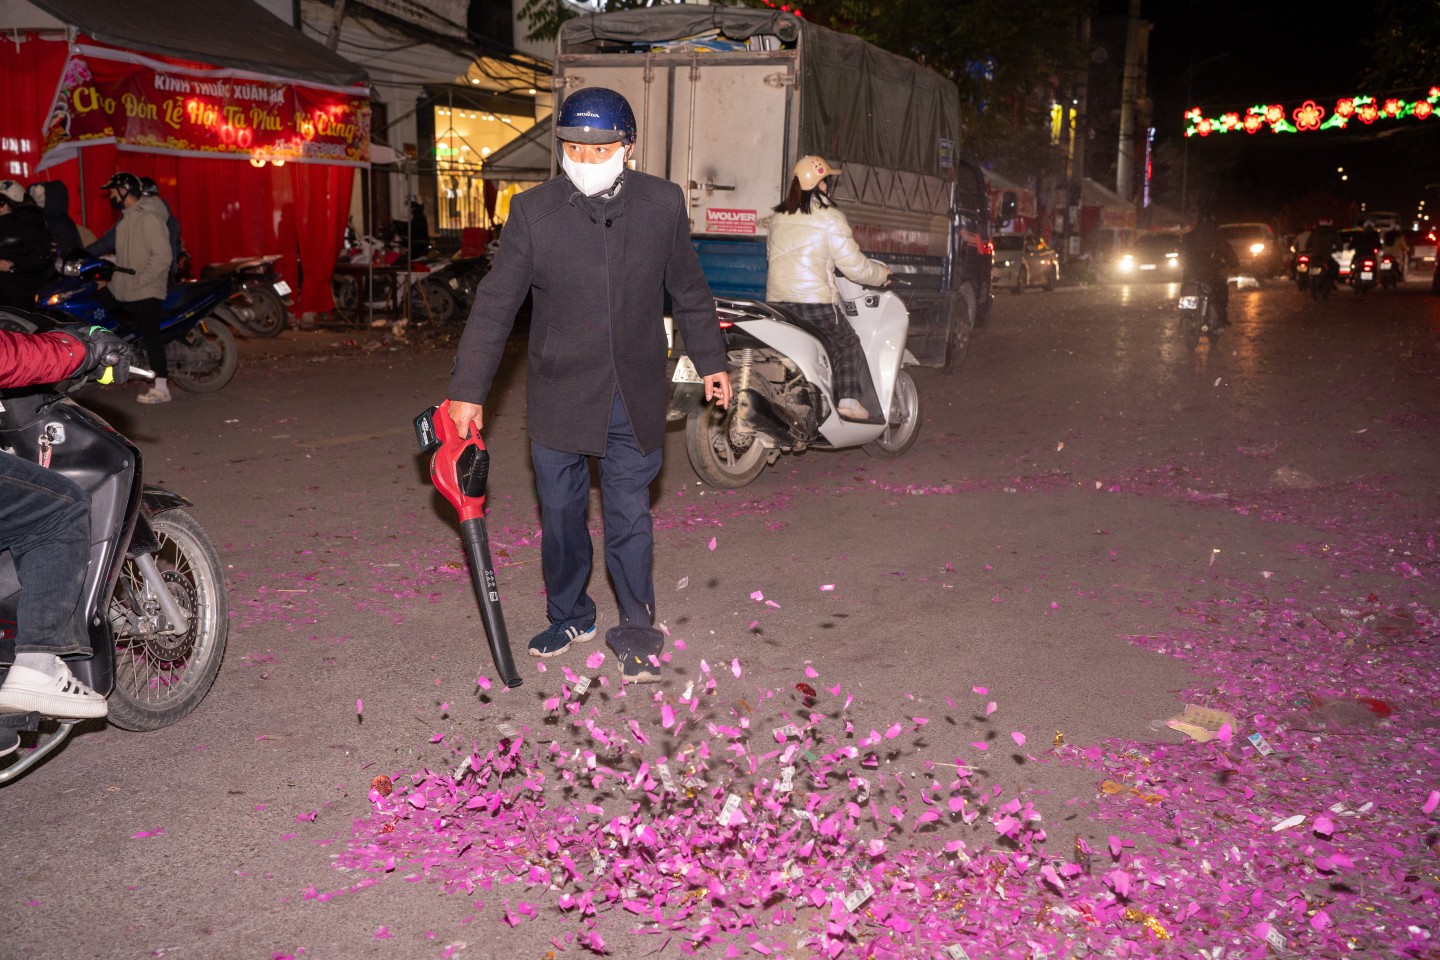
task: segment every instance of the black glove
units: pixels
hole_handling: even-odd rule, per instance
[[[64,332],[76,337],[85,345],[86,355],[82,364],[73,376],[91,377],[100,384],[123,383],[129,379],[132,350],[130,344],[103,326],[88,326],[81,324],[69,324],[59,328]]]

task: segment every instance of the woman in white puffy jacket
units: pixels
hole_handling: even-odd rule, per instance
[[[827,179],[842,172],[821,157],[805,156],[795,165],[786,196],[775,208],[768,229],[768,271],[766,300],[782,306],[821,338],[830,357],[838,412],[843,419],[869,420],[872,416],[859,399],[863,389],[863,354],[859,338],[838,307],[839,297],[834,278],[836,269],[854,282],[869,286],[883,285],[892,273],[884,263],[867,258],[854,240],[847,218],[830,201]]]

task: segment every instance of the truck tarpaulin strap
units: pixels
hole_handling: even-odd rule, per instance
[[[43,133],[45,143],[39,169],[67,161],[84,145],[114,143],[118,149],[201,157],[226,156],[257,161],[316,163],[347,166],[368,166],[370,143],[370,104],[366,86],[340,87],[303,83],[232,68],[221,68],[118,49],[84,38],[72,45]]]

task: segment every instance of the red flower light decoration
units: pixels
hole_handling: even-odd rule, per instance
[[[1434,108],[1430,102],[1422,100],[1415,103],[1412,112],[1415,117],[1422,120],[1427,119],[1432,113]]]
[[[1211,120],[1207,118],[1200,121],[1197,125],[1196,129],[1200,136],[1204,137],[1209,135],[1212,132],[1213,124]]]
[[[1440,98],[1440,86],[1432,86],[1427,93],[1430,98]]]
[[[1265,123],[1263,114],[1253,113],[1246,116],[1243,122],[1244,129],[1247,133],[1253,134],[1259,131]]]
[[[1300,131],[1318,129],[1325,113],[1324,108],[1320,107],[1312,100],[1307,100],[1293,112],[1296,126]]]
[[[1403,109],[1402,101],[1392,98],[1385,101],[1383,108],[1383,112],[1390,117],[1397,117]]]
[[[1367,124],[1373,123],[1379,114],[1379,109],[1373,101],[1359,105],[1357,108],[1357,113],[1361,121]]]
[[[1285,118],[1285,112],[1283,106],[1278,104],[1273,104],[1266,107],[1264,114],[1264,118],[1267,123],[1274,125],[1282,122]]]
[[[1241,121],[1237,112],[1228,112],[1221,117],[1226,130],[1232,130],[1239,126]]]
[[[1348,98],[1344,98],[1337,101],[1335,113],[1340,116],[1347,119],[1355,113],[1356,108],[1353,99]]]

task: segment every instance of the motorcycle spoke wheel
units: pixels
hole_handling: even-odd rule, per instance
[[[129,730],[152,730],[169,725],[194,710],[214,683],[223,659],[228,632],[227,607],[222,570],[218,556],[200,525],[184,510],[171,509],[150,519],[159,547],[154,556],[167,590],[190,621],[184,632],[158,629],[162,619],[159,606],[135,561],[126,559],[109,606],[109,616],[115,647],[115,685],[109,697],[111,723]]]
[[[687,453],[694,470],[705,483],[718,488],[731,489],[747,485],[760,475],[767,464],[768,451],[754,436],[746,444],[737,444],[732,435],[734,404],[728,412],[707,402],[693,410],[687,419],[686,430]]]
[[[918,389],[909,371],[902,369],[898,374],[890,405],[885,431],[875,440],[861,447],[865,453],[874,459],[890,459],[898,457],[907,452],[915,443],[920,427],[920,403]]]
[[[253,319],[244,321],[244,325],[257,337],[266,338],[277,336],[285,329],[288,312],[283,300],[273,289],[257,285],[242,288],[237,297],[242,298],[253,315]]]
[[[1186,348],[1192,350],[1198,345],[1200,337],[1200,320],[1197,311],[1191,310],[1182,311],[1180,321],[1181,335]]]
[[[167,362],[170,368],[170,379],[180,388],[193,393],[212,393],[221,389],[230,382],[238,366],[238,348],[233,334],[223,322],[210,317],[195,326],[180,339],[166,345]]]

